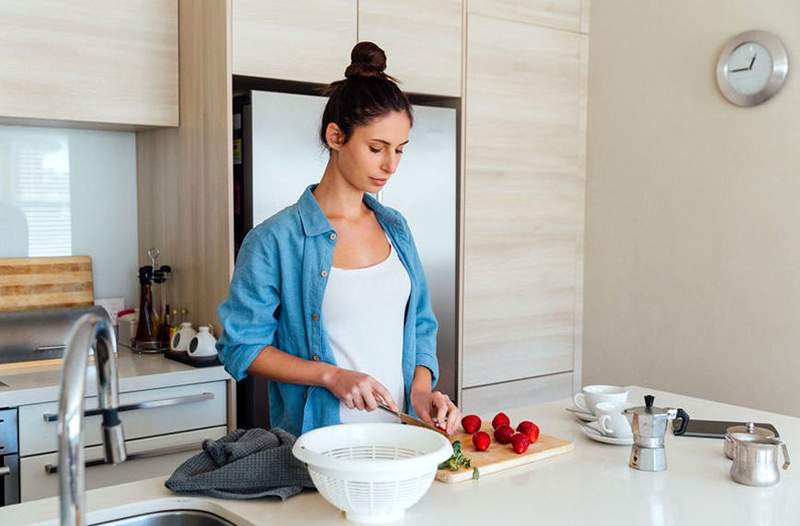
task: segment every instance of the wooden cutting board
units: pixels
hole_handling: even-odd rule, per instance
[[[45,308],[89,306],[93,304],[93,289],[92,264],[90,256],[71,256],[65,257],[0,258],[0,312],[28,310]]]
[[[516,454],[510,444],[504,445],[495,441],[490,423],[484,423],[482,427],[492,438],[492,442],[488,450],[480,452],[475,450],[472,443],[471,435],[462,431],[457,433],[452,437],[451,441],[460,440],[462,447],[462,453],[471,460],[472,468],[462,468],[458,471],[452,471],[444,469],[437,470],[436,479],[446,483],[455,483],[473,479],[473,468],[477,467],[480,477],[496,472],[523,465],[570,452],[574,449],[574,442],[543,434],[538,439],[524,454]]]

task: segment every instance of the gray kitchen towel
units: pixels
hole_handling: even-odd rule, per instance
[[[165,483],[166,487],[175,492],[197,492],[213,497],[233,499],[251,499],[269,496],[276,496],[284,500],[301,492],[303,488],[314,488],[305,464],[297,460],[291,452],[296,437],[278,427],[269,431],[257,428],[248,430],[238,429],[217,440],[207,440],[203,442],[203,452],[185,461]]]

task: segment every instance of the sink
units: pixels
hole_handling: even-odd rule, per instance
[[[97,523],[92,526],[236,526],[235,524],[214,514],[208,512],[192,510],[168,510],[127,517],[101,523]]]

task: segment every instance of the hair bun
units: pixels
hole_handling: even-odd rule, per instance
[[[362,78],[386,78],[387,76],[383,73],[386,68],[386,56],[383,50],[378,46],[372,42],[364,41],[356,44],[351,52],[351,64],[345,69],[345,76],[347,79]]]

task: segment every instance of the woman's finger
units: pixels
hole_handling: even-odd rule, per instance
[[[433,399],[433,403],[436,408],[436,412],[437,414],[436,418],[438,427],[445,428],[447,423],[447,416],[449,408],[449,399],[447,396],[437,392],[438,393],[434,393]]]
[[[429,407],[424,406],[419,408],[415,408],[418,416],[421,419],[427,424],[431,426],[435,425],[431,417],[430,411]]]
[[[353,400],[351,395],[347,394],[342,399],[342,400],[347,408],[352,409],[354,408]]]
[[[374,411],[377,407],[377,401],[371,389],[367,389],[362,392],[362,396],[365,403],[365,409],[368,411]]]
[[[353,390],[353,401],[356,408],[360,410],[365,410],[365,404],[361,392],[357,388]]]
[[[397,404],[394,400],[387,388],[377,381],[375,381],[373,387],[373,391],[381,398],[383,402],[396,412],[400,410]]]
[[[448,435],[452,435],[456,431],[460,418],[460,411],[456,405],[449,401],[448,422],[447,427],[447,431]]]

